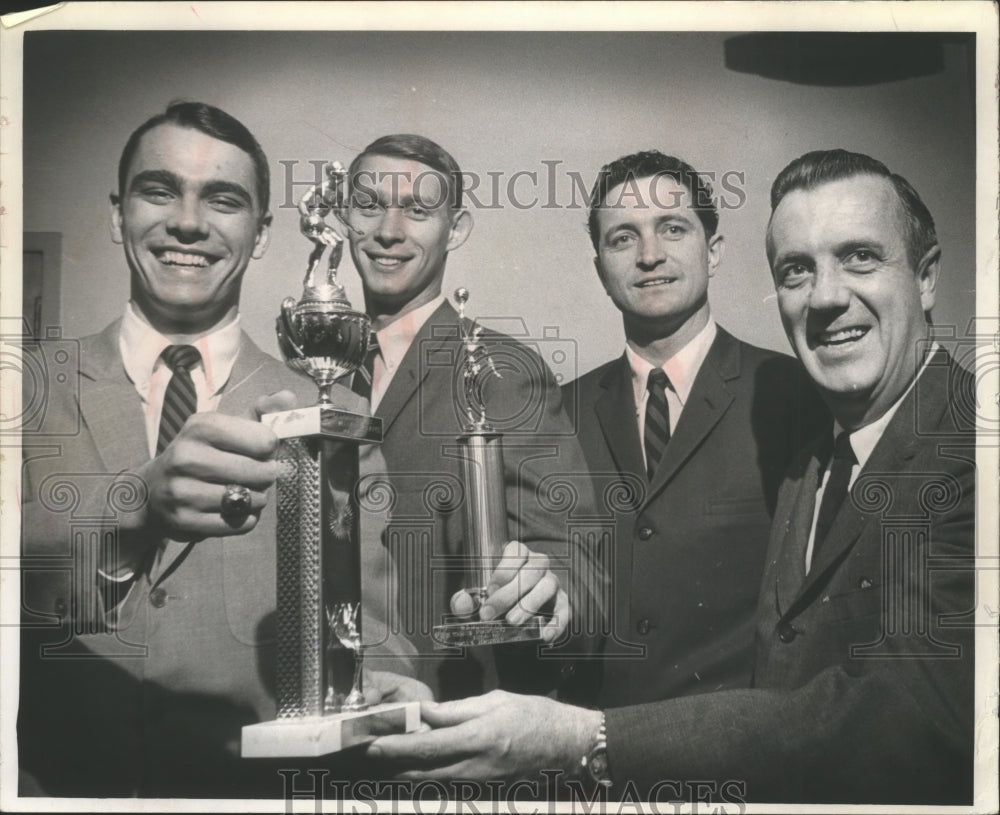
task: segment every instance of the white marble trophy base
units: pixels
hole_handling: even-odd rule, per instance
[[[374,705],[362,711],[350,712],[296,719],[281,719],[242,727],[241,756],[247,758],[317,757],[337,752],[372,740],[379,735],[414,732],[420,727],[420,702],[402,702]]]

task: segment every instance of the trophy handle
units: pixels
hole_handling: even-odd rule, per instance
[[[282,301],[280,312],[276,322],[276,333],[280,349],[285,358],[290,360],[304,358],[306,355],[293,338],[295,336],[292,317],[296,303],[294,297],[287,297]]]

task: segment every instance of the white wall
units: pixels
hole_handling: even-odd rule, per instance
[[[625,153],[652,147],[681,156],[703,171],[745,173],[745,205],[721,214],[728,250],[710,293],[717,320],[746,340],[787,350],[777,317],[763,246],[770,183],[787,161],[811,149],[839,147],[870,153],[913,182],[937,220],[945,273],[934,320],[963,332],[975,306],[974,229],[975,130],[965,46],[945,44],[945,71],[928,77],[861,87],[811,87],[732,72],[723,67],[723,34],[635,33],[310,33],[43,32],[25,35],[24,128],[25,230],[63,233],[63,328],[67,336],[83,336],[117,317],[127,296],[127,273],[120,247],[111,244],[107,227],[107,196],[114,186],[118,155],[131,130],[176,97],[209,102],[237,116],[256,134],[271,159],[274,224],[271,249],[248,272],[243,304],[245,327],[266,350],[277,353],[271,326],[282,297],[299,293],[308,244],[297,232],[297,214],[285,204],[282,160],[300,160],[299,178],[309,177],[311,159],[338,158],[346,163],[370,140],[391,132],[419,132],[443,144],[468,172],[501,172],[502,189],[517,170],[538,171],[540,205],[548,195],[544,161],[558,161],[557,207],[518,209],[502,194],[500,209],[474,209],[476,225],[470,240],[449,260],[446,291],[463,284],[471,290],[470,314],[522,318],[534,336],[551,326],[577,344],[580,374],[621,352],[620,319],[595,278],[584,208],[570,208],[568,170],[580,173],[589,188],[600,165]],[[341,269],[356,307],[363,301],[348,255]],[[524,199],[532,185],[522,177],[515,191]]]

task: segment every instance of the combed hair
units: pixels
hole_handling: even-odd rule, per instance
[[[892,185],[902,205],[906,217],[907,239],[907,251],[911,265],[915,268],[927,252],[937,244],[936,230],[932,216],[918,194],[906,179],[892,172],[881,162],[865,154],[833,149],[806,153],[793,161],[782,170],[773,183],[770,196],[772,215],[785,196],[795,190],[811,190],[823,184],[862,175],[887,178]],[[769,260],[774,260],[770,224],[767,231],[767,252]]]
[[[619,185],[661,175],[670,177],[686,188],[691,199],[692,206],[703,226],[706,240],[715,234],[719,219],[712,188],[708,180],[697,172],[691,165],[680,159],[655,150],[649,150],[626,155],[603,166],[591,191],[589,202],[588,229],[594,249],[598,250],[599,240],[598,211],[606,205],[608,193]]]
[[[141,139],[148,131],[162,124],[171,124],[199,131],[211,137],[238,147],[251,157],[256,171],[256,191],[262,213],[267,213],[269,205],[270,179],[267,157],[252,133],[236,118],[216,107],[201,102],[174,101],[169,104],[166,111],[147,120],[131,134],[120,157],[118,168],[118,188],[120,196],[124,196],[128,170]]]
[[[368,156],[385,156],[415,161],[427,165],[444,176],[448,189],[448,199],[453,209],[460,209],[463,204],[463,183],[462,172],[454,158],[437,143],[423,136],[412,134],[393,134],[379,138],[368,145],[352,162],[349,168],[349,179],[353,180],[363,159]]]

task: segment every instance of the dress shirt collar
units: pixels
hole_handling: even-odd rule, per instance
[[[377,332],[379,351],[387,370],[391,373],[398,367],[416,336],[430,317],[445,300],[443,293],[433,300],[402,316]]]
[[[917,380],[926,368],[931,357],[935,354],[939,347],[938,343],[934,341],[928,351],[921,366],[906,390],[881,417],[849,434],[852,449],[857,460],[856,472],[863,468],[888,425],[904,400],[915,386]],[[834,420],[833,433],[835,439],[844,429]]]
[[[670,381],[671,388],[677,396],[682,406],[686,403],[696,377],[717,335],[717,326],[710,316],[704,328],[662,366]],[[648,375],[654,366],[635,352],[630,346],[626,344],[626,354],[632,373],[636,406],[642,404],[647,386]]]
[[[154,368],[165,363],[160,358],[162,351],[172,343],[139,316],[130,301],[125,307],[120,333],[120,345],[125,371],[139,393],[146,398]],[[207,392],[211,396],[217,396],[229,379],[240,345],[240,320],[238,315],[231,322],[200,337],[191,343],[201,354],[201,367],[204,372]]]

